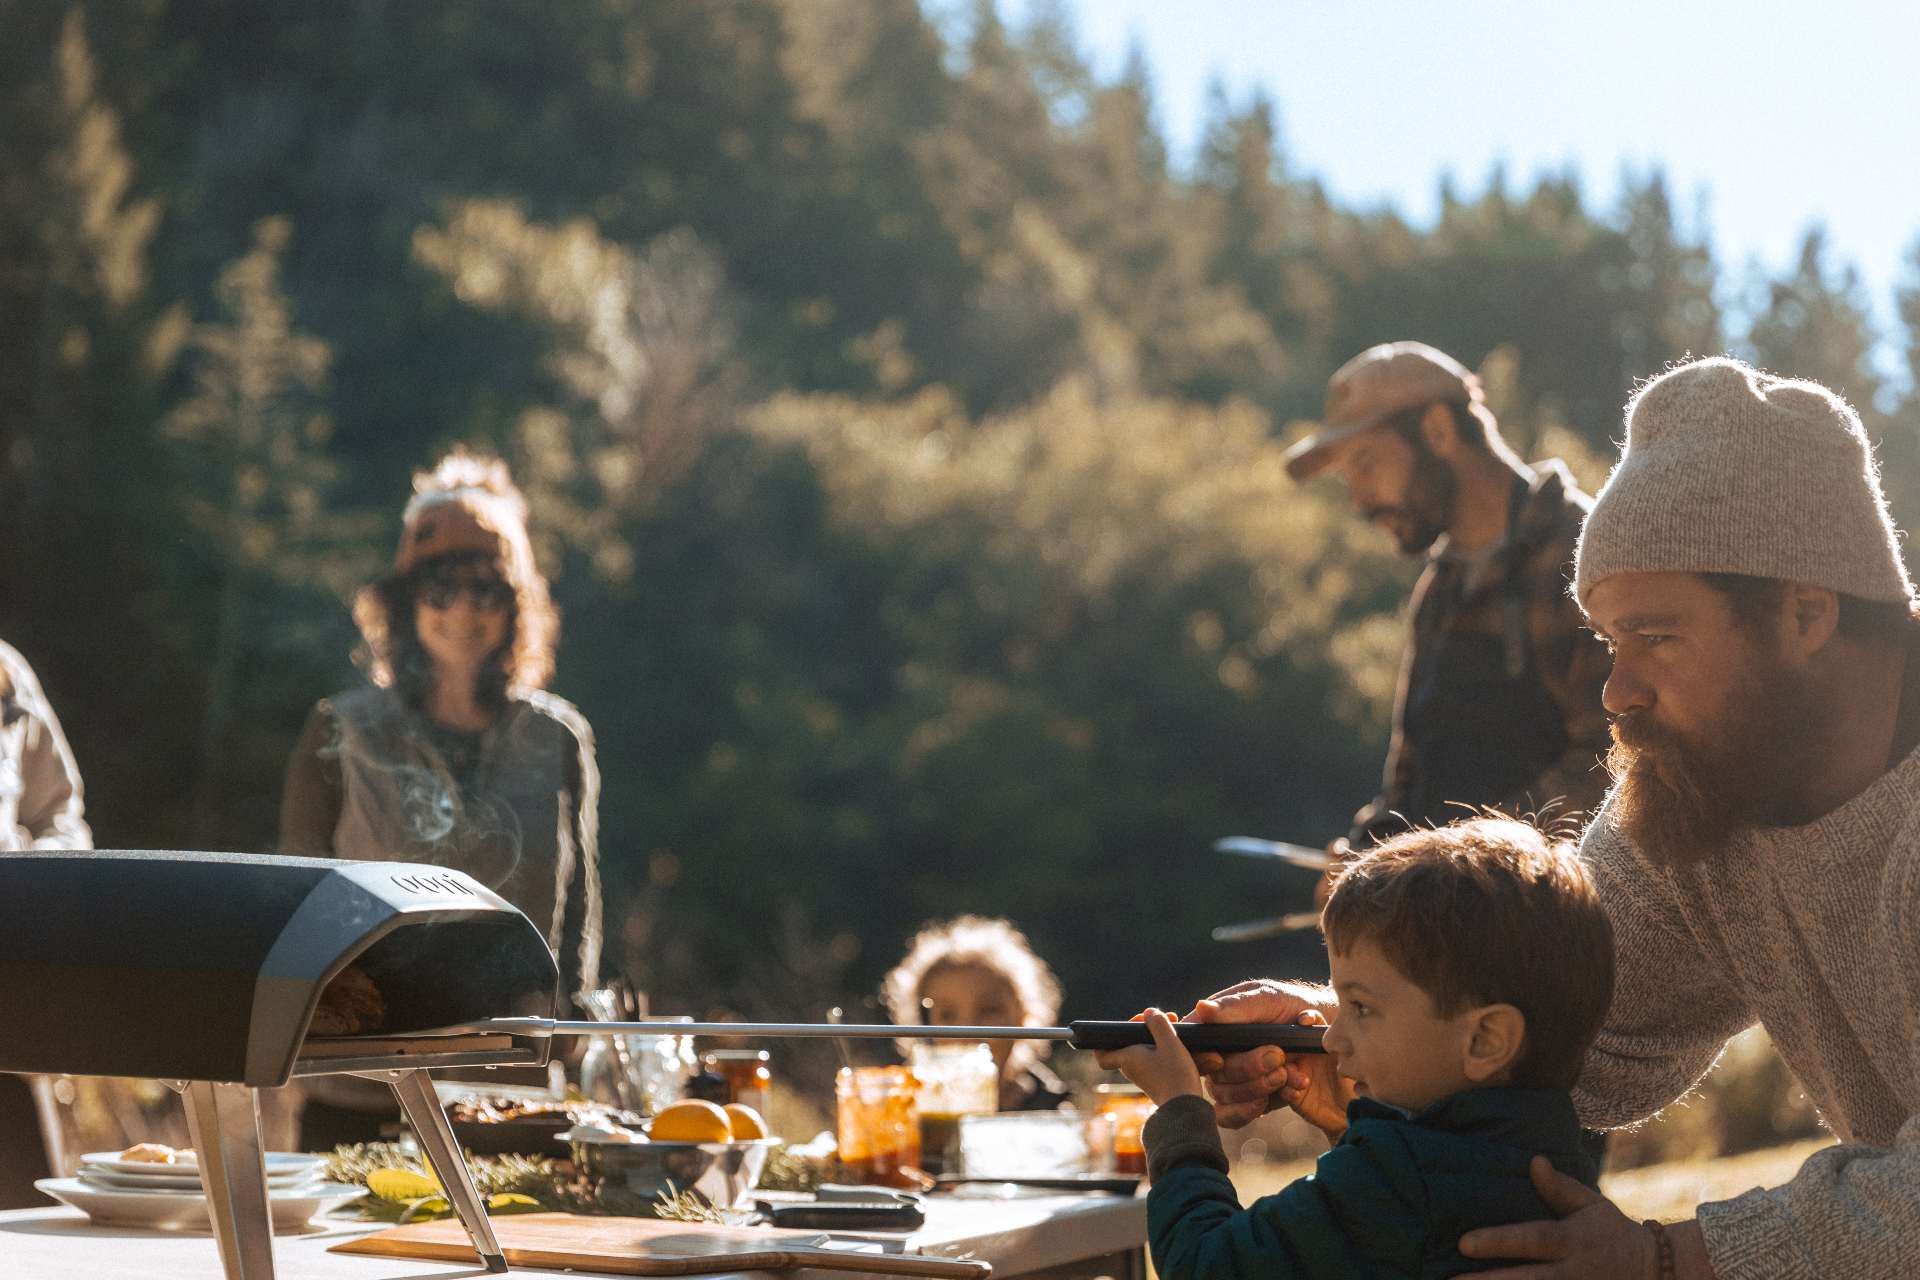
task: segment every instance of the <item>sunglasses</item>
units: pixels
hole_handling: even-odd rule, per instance
[[[430,577],[419,584],[416,593],[417,599],[431,608],[443,610],[452,608],[464,594],[476,609],[484,611],[504,610],[514,599],[513,588],[505,580],[495,577],[460,578],[456,577]]]

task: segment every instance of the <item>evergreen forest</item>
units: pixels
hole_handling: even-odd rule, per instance
[[[0,0],[0,635],[33,661],[77,754],[100,847],[272,851],[287,754],[314,700],[359,682],[349,597],[390,563],[411,475],[458,442],[508,458],[532,505],[538,550],[563,616],[555,687],[597,731],[612,958],[664,1011],[808,1019],[869,993],[921,921],[969,910],[1012,917],[1062,975],[1070,1017],[1124,1017],[1147,1002],[1176,1007],[1239,977],[1319,966],[1317,938],[1226,947],[1210,927],[1306,906],[1312,877],[1214,856],[1219,835],[1329,840],[1377,785],[1415,566],[1348,511],[1337,482],[1289,483],[1279,456],[1319,411],[1328,373],[1374,342],[1417,337],[1481,369],[1505,434],[1524,457],[1562,456],[1589,487],[1603,478],[1631,387],[1675,358],[1724,350],[1841,388],[1874,433],[1903,527],[1920,522],[1920,399],[1872,358],[1892,348],[1920,373],[1920,253],[1883,334],[1859,277],[1810,226],[1796,263],[1776,276],[1718,261],[1688,201],[1649,169],[1603,205],[1570,176],[1442,183],[1437,222],[1344,205],[1288,158],[1284,97],[1212,92],[1198,154],[1173,162],[1143,59],[1096,76],[1058,3],[1011,27],[988,0],[925,9],[913,0],[501,0],[461,5],[380,0]]]

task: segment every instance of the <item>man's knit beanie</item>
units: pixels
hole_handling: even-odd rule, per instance
[[[1815,382],[1777,378],[1731,358],[1708,358],[1677,367],[1641,387],[1626,407],[1626,443],[1582,530],[1576,554],[1575,587],[1583,606],[1596,583],[1618,573],[1713,572],[1809,582],[1870,601],[1903,602],[1913,598],[1867,436],[1856,413],[1839,395]]]

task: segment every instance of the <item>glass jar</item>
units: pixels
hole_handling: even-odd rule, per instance
[[[666,1034],[673,1024],[693,1021],[690,1017],[649,1017],[642,1015],[633,1021],[660,1024],[662,1032],[591,1036],[580,1070],[582,1091],[587,1097],[645,1115],[651,1115],[682,1098],[685,1078],[698,1068],[691,1036]],[[580,993],[578,1000],[594,1021],[621,1021],[619,989],[603,988]]]
[[[767,1114],[772,1078],[769,1065],[770,1055],[766,1050],[740,1049],[708,1050],[702,1057],[703,1068],[720,1076],[727,1082],[727,1095],[724,1102],[744,1104],[752,1108],[764,1118]]]
[[[962,1115],[991,1114],[998,1108],[999,1076],[990,1047],[983,1042],[917,1041],[909,1048],[910,1068],[915,1079],[923,1169],[937,1175],[957,1168],[959,1127]]]
[[[921,1157],[915,1078],[907,1068],[898,1066],[842,1067],[836,1078],[836,1132],[842,1179],[848,1182],[918,1188]]]
[[[1113,1171],[1118,1174],[1145,1175],[1146,1159],[1142,1135],[1144,1124],[1157,1108],[1138,1087],[1129,1083],[1100,1085],[1096,1087],[1096,1115],[1109,1124]]]

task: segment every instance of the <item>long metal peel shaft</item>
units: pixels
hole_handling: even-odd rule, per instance
[[[804,1023],[697,1022],[665,1020],[618,1022],[511,1017],[488,1019],[408,1033],[409,1037],[502,1034],[532,1037],[628,1035],[696,1035],[753,1038],[840,1038],[988,1040],[995,1039],[1038,1039],[1060,1041],[1081,1050],[1105,1050],[1152,1042],[1145,1023],[1129,1021],[1076,1021],[1067,1026],[1041,1027]],[[1229,1053],[1274,1045],[1288,1053],[1323,1053],[1324,1028],[1298,1025],[1175,1022],[1177,1037],[1189,1050]]]

